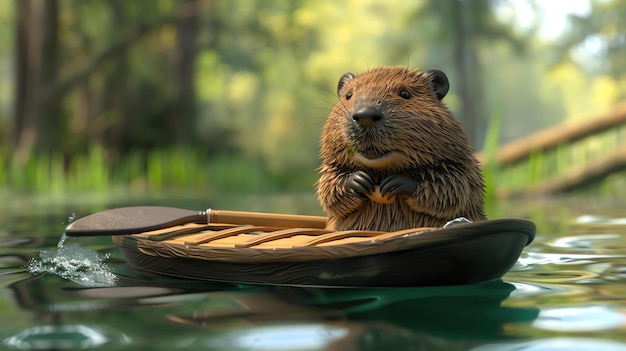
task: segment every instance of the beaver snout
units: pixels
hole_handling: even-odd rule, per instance
[[[383,112],[378,108],[374,106],[369,105],[367,106],[361,107],[355,110],[352,116],[353,121],[362,127],[372,127],[378,122],[383,119]]]

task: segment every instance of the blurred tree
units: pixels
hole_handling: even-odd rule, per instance
[[[16,38],[15,43],[15,62],[16,66],[13,129],[13,138],[17,152],[22,160],[27,157],[33,147],[40,153],[50,153],[59,143],[62,138],[64,127],[61,117],[60,102],[47,95],[49,89],[56,81],[58,74],[58,12],[59,5],[57,0],[45,1],[17,0],[15,4],[17,16],[15,27]]]
[[[35,84],[33,73],[36,69],[38,63],[35,44],[38,40],[38,33],[37,29],[39,21],[36,21],[34,5],[31,0],[15,0],[16,15],[15,28],[15,47],[14,51],[16,68],[14,77],[15,89],[12,136],[17,154],[22,159],[28,155],[34,141],[34,124],[33,99],[35,98],[33,88]]]
[[[177,144],[186,144],[189,139],[195,136],[196,124],[196,95],[195,90],[196,62],[196,58],[198,50],[199,22],[199,16],[197,15],[200,11],[198,0],[186,0],[180,10],[189,13],[183,20],[177,22],[177,51],[174,55],[177,68],[177,90],[175,94],[174,113],[174,118],[170,118],[171,129],[174,133],[174,137]]]
[[[626,1],[618,0],[593,0],[590,13],[586,16],[574,15],[569,15],[570,25],[566,33],[557,45],[559,54],[558,63],[574,59],[586,72],[594,74],[607,74],[615,79],[622,82],[621,98],[626,97]]]
[[[94,141],[105,144],[114,156],[138,147],[147,149],[161,145],[186,144],[193,139],[195,123],[195,58],[197,51],[199,0],[169,0],[164,7],[141,6],[146,3],[111,0],[103,3],[89,0],[60,3],[56,0],[16,0],[15,45],[15,62],[16,66],[13,132],[14,147],[25,160],[33,149],[40,154],[53,152],[68,155],[86,150],[85,146]],[[85,114],[64,118],[63,107],[72,102]],[[93,11],[109,7],[110,21],[106,21],[106,11]],[[63,36],[64,45],[60,45],[59,35]],[[61,12],[65,22],[60,24]],[[150,58],[148,52],[158,53]],[[103,30],[103,26],[109,26],[111,30]]]
[[[481,54],[485,55],[493,43],[499,41],[507,43],[517,50],[524,49],[523,40],[514,34],[513,28],[498,21],[494,14],[493,9],[500,0],[474,0],[470,1],[456,0],[448,1],[426,0],[423,6],[411,17],[419,19],[412,22],[418,25],[424,21],[431,22],[427,24],[433,29],[427,44],[432,52],[428,54],[439,59],[432,61],[440,62],[441,58],[452,57],[452,63],[455,68],[452,89],[457,92],[461,103],[458,115],[470,137],[473,144],[477,147],[482,146],[482,139],[484,135],[484,128],[477,127],[488,125],[488,112],[485,107],[484,80],[485,69],[482,63]],[[421,30],[418,26],[412,30]]]
[[[572,84],[561,90],[565,77],[576,78],[570,71],[561,70],[552,75],[545,74],[545,47],[537,37],[525,43],[508,23],[500,22],[493,12],[504,0],[454,0],[450,1],[352,0],[329,2],[310,0],[243,1],[193,0],[15,0],[1,8],[13,8],[13,13],[5,16],[15,28],[15,51],[11,61],[0,51],[0,67],[15,72],[12,129],[0,125],[0,130],[10,130],[13,147],[6,152],[11,158],[15,149],[26,159],[31,151],[62,154],[68,158],[85,153],[92,147],[105,149],[110,163],[132,155],[184,145],[202,151],[202,157],[221,155],[277,173],[315,169],[317,162],[317,142],[323,121],[336,99],[334,88],[339,75],[347,71],[359,72],[375,66],[404,64],[425,68],[442,68],[450,75],[453,91],[445,100],[463,122],[478,149],[481,145],[482,134],[495,109],[502,117],[502,139],[515,138],[562,119],[564,101],[583,103],[579,97],[586,83]],[[604,79],[593,94],[614,93],[615,85]],[[619,53],[619,34],[615,34],[612,52]],[[618,1],[603,1],[594,6],[618,6]],[[588,25],[603,34],[622,22],[610,28]],[[624,74],[615,58],[613,74]],[[617,20],[608,9],[604,21]],[[520,55],[522,47],[532,51],[533,55]],[[137,164],[143,165],[141,157],[133,156]]]
[[[59,64],[58,56],[59,44],[59,25],[58,21],[59,11],[59,4],[58,0],[47,0],[40,3],[42,10],[42,21],[40,38],[39,65],[37,74],[38,76],[38,82],[36,90],[35,110],[36,140],[36,151],[42,154],[51,154],[60,144],[65,131],[65,124],[62,120],[60,101],[49,96],[47,92],[56,82],[58,78]]]
[[[212,45],[204,44],[198,59],[198,91],[202,111],[199,123],[205,147],[215,153],[236,151],[251,162],[266,166],[277,172],[289,167],[308,165],[316,156],[316,135],[296,123],[309,105],[310,97],[303,93],[303,86],[308,89],[304,62],[318,46],[319,22],[313,25],[300,22],[297,15],[308,2],[304,0],[294,1],[284,0],[270,2],[215,2],[205,17],[210,30],[203,33],[201,41]],[[311,157],[302,157],[302,153],[307,153]],[[284,148],[287,143],[292,148]]]

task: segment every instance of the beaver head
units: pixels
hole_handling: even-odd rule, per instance
[[[335,167],[355,169],[368,169],[375,172],[381,170],[396,172],[403,170],[436,166],[447,161],[472,156],[467,154],[468,139],[459,123],[441,101],[447,94],[449,87],[448,79],[444,73],[438,70],[419,71],[400,67],[381,67],[356,75],[346,72],[338,82],[337,92],[340,99],[330,114],[323,128],[320,154],[327,164],[331,164]]]

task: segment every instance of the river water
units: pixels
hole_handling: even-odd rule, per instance
[[[108,237],[72,238],[59,245],[63,228],[73,218],[109,208],[131,205],[159,205],[201,210],[212,205],[196,197],[124,198],[120,201],[84,198],[78,201],[11,200],[0,207],[0,349],[32,350],[86,349],[113,350],[475,350],[626,350],[626,220],[625,201],[580,197],[502,202],[494,211],[496,217],[521,217],[534,220],[538,227],[536,240],[525,249],[516,265],[500,280],[462,286],[407,288],[340,288],[268,286],[184,280],[136,271],[124,263],[123,257]],[[224,209],[312,214],[321,215],[310,196],[217,197],[215,201]],[[57,256],[73,258],[71,263],[54,261]],[[47,266],[32,266],[44,262]]]

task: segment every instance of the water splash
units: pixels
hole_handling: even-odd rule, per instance
[[[38,258],[34,258],[30,260],[27,269],[33,274],[49,273],[77,283],[84,286],[93,287],[101,287],[114,286],[116,282],[117,278],[111,267],[104,262],[110,255],[101,255],[97,251],[74,245],[69,245],[65,243],[67,237],[64,232],[57,245],[57,250],[54,251],[46,250],[41,251]],[[67,219],[71,222],[74,218],[74,214]]]

